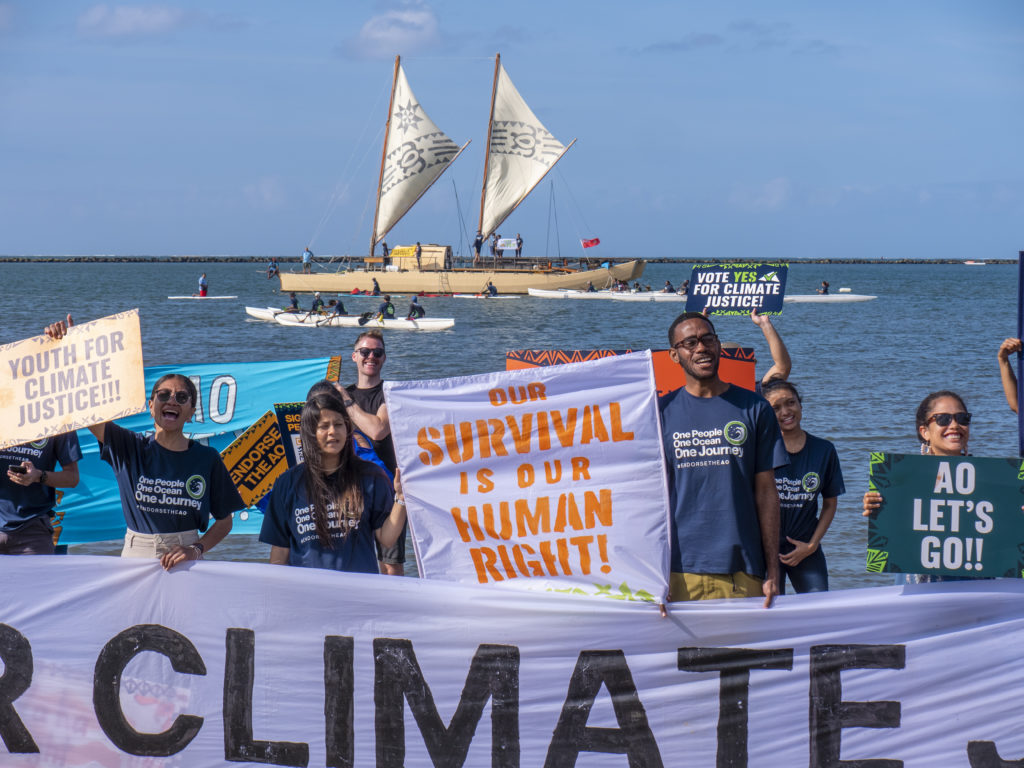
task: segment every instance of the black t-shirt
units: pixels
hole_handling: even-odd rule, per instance
[[[384,403],[383,382],[379,382],[376,386],[364,389],[359,389],[356,384],[349,385],[346,390],[359,407],[374,416]],[[373,447],[378,456],[393,475],[398,464],[397,463],[391,432],[381,440],[372,440]]]

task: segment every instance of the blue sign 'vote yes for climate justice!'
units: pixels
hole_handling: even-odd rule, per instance
[[[686,311],[698,312],[706,310],[712,315],[746,315],[756,309],[760,315],[779,315],[782,311],[788,268],[788,264],[730,264],[726,265],[697,265],[693,267],[687,294]]]

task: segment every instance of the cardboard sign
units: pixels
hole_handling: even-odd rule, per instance
[[[285,447],[281,438],[281,433],[275,412],[269,411],[221,452],[221,456],[237,489],[246,505],[252,507],[271,489],[275,481],[288,467]]]
[[[880,453],[871,453],[869,487],[883,496],[882,508],[870,519],[866,569],[870,572],[897,572],[965,577],[1021,577],[1024,564],[1024,517],[1021,506],[1024,501],[1024,463],[1019,459],[923,456]]]
[[[513,370],[594,360],[633,352],[633,350],[514,350],[506,353],[506,370]],[[723,347],[721,351],[719,374],[721,379],[751,391],[755,391],[755,353],[753,348]],[[662,396],[685,385],[685,374],[680,365],[672,361],[668,350],[653,350],[652,358],[658,395]]]
[[[702,312],[706,307],[710,315],[749,315],[754,308],[762,315],[778,315],[782,312],[788,266],[784,264],[731,264],[727,265],[697,265],[693,267],[687,296],[686,312]]]
[[[0,422],[4,425],[0,448],[24,443],[137,413],[144,409],[147,396],[143,372],[141,336],[138,309],[71,327],[64,339],[54,340],[42,335],[0,347]]]
[[[386,398],[421,576],[429,578],[522,589],[553,590],[638,600],[663,600],[667,591],[669,523],[664,463],[650,351],[576,364],[429,381],[385,382]]]

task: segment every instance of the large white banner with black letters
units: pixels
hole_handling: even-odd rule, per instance
[[[1024,610],[1024,585],[1017,580],[946,583],[782,597],[767,611],[758,599],[672,605],[663,619],[656,605],[257,564],[201,562],[167,573],[154,562],[111,557],[5,557],[0,565],[0,766],[222,766],[230,761],[292,766],[733,766],[1007,766],[1024,756]]]

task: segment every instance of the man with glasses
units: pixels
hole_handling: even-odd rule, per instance
[[[774,411],[762,397],[721,380],[718,374],[721,345],[710,320],[701,313],[689,312],[679,315],[669,328],[670,357],[684,369],[685,386],[659,399],[672,517],[670,600],[693,600],[764,595],[766,608],[777,593],[780,503],[774,479],[774,469],[789,462]]]
[[[345,388],[349,398],[344,400],[344,404],[356,428],[363,432],[371,442],[376,453],[393,477],[397,464],[386,405],[384,400],[381,370],[386,359],[384,340],[381,331],[376,329],[362,333],[357,339],[352,356],[357,372],[357,382]],[[405,547],[405,530],[392,548],[382,549],[378,546],[378,557],[384,574],[400,576],[404,575]]]

